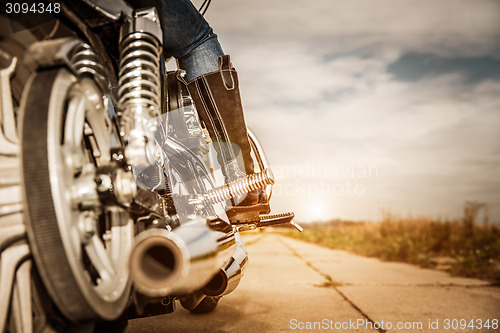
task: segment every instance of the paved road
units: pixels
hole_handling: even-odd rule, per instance
[[[302,242],[271,233],[257,233],[244,237],[248,243],[249,265],[240,285],[235,292],[223,298],[214,312],[207,315],[193,315],[179,307],[173,314],[142,319],[130,320],[127,332],[284,332],[308,331],[353,332],[500,332],[495,323],[500,326],[500,288],[496,288],[481,280],[452,277],[440,271],[419,268],[411,265],[396,263],[387,263],[350,254],[344,251],[333,250]],[[490,328],[477,329],[481,324]]]

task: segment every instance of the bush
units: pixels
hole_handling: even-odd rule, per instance
[[[424,218],[399,218],[387,213],[381,222],[348,222],[336,221],[324,224],[305,225],[305,229],[302,233],[288,232],[288,236],[315,243],[332,248],[346,250],[358,254],[390,261],[397,261],[417,264],[424,267],[436,267],[437,262],[436,258],[448,258],[447,270],[454,275],[486,279],[495,284],[500,284],[500,227],[487,225],[478,226],[470,217],[474,215],[469,212],[462,221],[446,221]]]

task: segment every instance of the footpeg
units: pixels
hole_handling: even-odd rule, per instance
[[[265,227],[276,226],[286,224],[290,224],[300,232],[304,230],[303,229],[300,225],[293,221],[293,219],[295,216],[293,212],[289,212],[287,213],[267,215],[261,215],[258,223],[257,224],[258,227]]]
[[[290,224],[300,232],[304,229],[297,223],[292,220],[296,216],[291,212],[287,213],[266,215],[261,215],[258,221],[253,221],[236,225],[235,226],[238,231],[243,231],[252,230],[258,228],[263,228],[267,227],[278,226],[286,224]]]

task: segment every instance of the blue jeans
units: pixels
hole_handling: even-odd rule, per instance
[[[204,18],[189,0],[163,0],[163,44],[164,50],[167,54],[171,55],[180,61],[181,65],[186,71],[186,80],[190,81],[205,74],[218,70],[218,57],[224,55],[216,35],[208,23]]]

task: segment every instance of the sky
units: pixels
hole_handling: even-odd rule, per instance
[[[404,216],[422,216],[446,219],[462,217],[464,201],[473,200],[488,203],[490,220],[500,222],[500,1],[436,0],[214,0],[206,15],[225,51],[229,54],[240,76],[240,87],[248,126],[257,134],[265,148],[276,178],[272,203],[273,212],[294,211],[299,221],[327,220],[337,218],[353,220],[378,220],[385,211]]]

